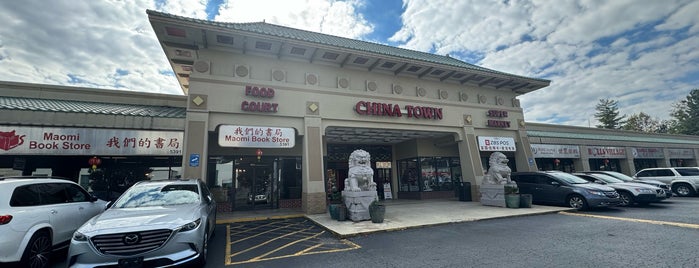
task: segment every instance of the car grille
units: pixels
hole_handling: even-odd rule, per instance
[[[163,229],[159,230],[152,230],[148,231],[124,233],[100,235],[91,238],[91,242],[98,251],[104,254],[128,256],[143,253],[154,250],[162,246],[169,238],[172,232],[171,230]]]
[[[616,191],[612,191],[610,192],[604,192],[604,193],[607,197],[614,198],[618,198],[619,196],[619,195]]]

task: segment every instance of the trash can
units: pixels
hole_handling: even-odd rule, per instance
[[[472,201],[471,192],[471,186],[470,182],[460,182],[457,187],[458,188],[459,196],[459,201]]]

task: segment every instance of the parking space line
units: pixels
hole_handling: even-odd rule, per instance
[[[298,231],[286,234],[266,241],[262,243],[257,244],[256,246],[250,247],[244,250],[242,250],[234,254],[230,255],[232,257],[240,254],[245,253],[251,250],[256,249],[263,246],[280,239],[282,239],[288,236],[291,236],[306,230],[309,230],[314,227],[310,227],[305,229]],[[235,241],[230,244],[234,244],[238,242],[239,241]],[[259,259],[259,255],[258,257],[252,258],[255,259]],[[264,255],[268,255],[268,253],[266,254],[262,254]],[[322,234],[322,233],[323,232],[319,233]]]
[[[699,229],[699,224],[694,224],[674,222],[660,221],[652,220],[638,219],[626,218],[607,216],[579,213],[563,212],[559,212],[559,214],[574,216],[579,216],[595,218],[616,220],[634,222],[645,223],[659,225],[675,226],[676,227],[686,228]]]
[[[225,265],[232,265],[248,263],[314,254],[331,253],[358,249],[362,247],[345,239],[340,239],[305,218],[278,220],[226,224],[226,232]]]

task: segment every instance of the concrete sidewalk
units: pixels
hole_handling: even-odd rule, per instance
[[[377,232],[399,230],[451,223],[464,222],[500,218],[553,213],[572,210],[571,208],[533,205],[532,208],[518,208],[518,209],[484,206],[477,202],[460,202],[455,199],[438,199],[434,200],[387,200],[383,202],[386,206],[385,218],[383,223],[373,223],[369,220],[357,222],[332,220],[329,213],[305,215],[299,210],[272,210],[244,211],[228,213],[220,213],[217,220],[217,224],[245,221],[299,217],[306,217],[342,238],[349,237]]]

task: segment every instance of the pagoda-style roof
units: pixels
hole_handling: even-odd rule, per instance
[[[387,74],[439,81],[447,83],[476,85],[480,87],[488,87],[499,90],[508,90],[520,94],[527,93],[548,86],[549,80],[521,76],[502,72],[478,66],[450,57],[358,40],[292,28],[263,22],[245,23],[228,23],[196,19],[148,10],[150,21],[169,61],[172,66],[185,93],[188,91],[188,78],[193,68],[197,49],[217,48],[239,53],[271,54],[279,59],[299,59],[314,63],[319,62],[345,68],[357,69]]]

